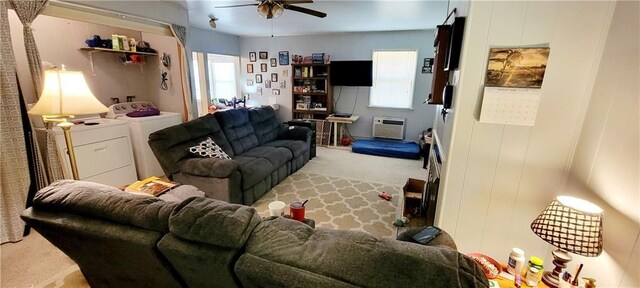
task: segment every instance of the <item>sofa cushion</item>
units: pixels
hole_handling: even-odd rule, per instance
[[[277,140],[270,142],[263,145],[263,146],[272,147],[282,147],[287,149],[293,154],[293,158],[297,158],[302,155],[303,155],[305,151],[309,149],[309,145],[306,143],[302,141],[292,140]]]
[[[270,106],[264,106],[248,110],[249,120],[254,129],[257,138],[260,145],[270,142],[276,139],[282,126],[279,122],[276,115],[275,110]]]
[[[168,232],[168,220],[172,211],[180,203],[164,201],[155,197],[124,192],[114,187],[91,182],[68,180],[60,180],[38,191],[33,199],[33,206],[38,209],[48,211],[63,211],[89,218],[94,218],[134,226],[140,228],[161,232]]]
[[[238,155],[253,148],[258,146],[258,141],[253,128],[249,121],[248,110],[240,108],[242,109],[233,109],[214,113],[214,114],[235,154]]]
[[[232,204],[222,201],[206,198],[191,198],[182,202],[173,212],[169,220],[169,227],[171,232],[177,236],[184,239],[211,244],[223,247],[239,249],[243,247],[253,229],[259,224],[260,218],[255,209],[248,206],[236,204]]]
[[[293,158],[293,154],[289,149],[277,147],[260,146],[247,151],[239,156],[261,158],[268,160],[274,168],[280,167]]]
[[[269,160],[259,157],[237,156],[233,159],[238,163],[241,176],[242,190],[244,191],[258,183],[268,177],[278,167],[274,167]]]
[[[196,157],[188,151],[188,148],[194,146],[209,137],[231,157],[235,155],[232,148],[214,116],[209,114],[194,120],[160,130],[149,135],[149,144],[167,176],[170,176],[180,171],[180,166],[177,164],[183,159]]]
[[[451,249],[445,249],[392,240],[379,239],[367,233],[352,231],[321,229],[315,229],[296,221],[280,217],[272,220],[261,222],[255,229],[247,242],[246,253],[274,263],[290,266],[292,271],[300,269],[362,287],[488,287],[488,281],[479,267],[473,260]],[[268,271],[249,271],[255,273],[268,273]]]

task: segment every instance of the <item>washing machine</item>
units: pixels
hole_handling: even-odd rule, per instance
[[[126,121],[128,124],[132,141],[133,152],[135,160],[138,179],[144,179],[151,176],[158,176],[165,175],[160,165],[152,151],[148,143],[148,138],[150,134],[164,128],[180,124],[182,121],[182,117],[181,113],[169,112],[160,111],[160,115],[140,117],[132,117],[126,116],[126,114],[143,108],[157,108],[153,103],[145,101],[130,102],[114,104],[110,106],[106,117]]]

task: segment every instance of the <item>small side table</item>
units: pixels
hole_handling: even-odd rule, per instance
[[[328,122],[332,123],[333,129],[333,146],[329,145],[328,147],[337,148],[341,148],[344,146],[338,146],[338,134],[340,126],[340,124],[351,124],[355,122],[361,117],[357,115],[353,115],[349,117],[336,117],[331,115],[326,118]],[[340,130],[340,138],[342,138],[342,133]]]

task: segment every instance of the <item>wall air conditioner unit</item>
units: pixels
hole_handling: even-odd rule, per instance
[[[391,117],[374,117],[373,122],[372,135],[376,138],[383,138],[404,140],[404,135],[406,120],[405,118]]]

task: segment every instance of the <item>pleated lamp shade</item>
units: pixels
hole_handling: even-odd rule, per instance
[[[603,241],[603,210],[596,205],[587,201],[573,197],[565,196],[558,196],[531,224],[531,228],[534,233],[547,242],[563,250],[579,255],[592,257],[600,255],[602,251]]]
[[[45,70],[44,85],[42,93],[38,101],[28,112],[29,114],[54,116],[57,115],[76,115],[106,113],[109,109],[99,101],[93,94],[89,88],[82,72],[78,71],[68,71],[63,69],[59,70],[55,69]]]

